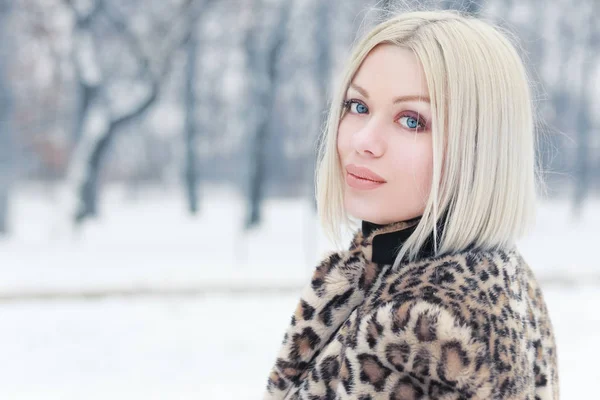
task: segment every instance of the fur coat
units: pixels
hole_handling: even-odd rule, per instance
[[[406,239],[418,223],[416,219],[383,225],[362,221],[362,227],[354,235],[347,251],[329,253],[316,267],[311,280],[302,293],[267,381],[264,399],[354,399],[361,400],[390,399],[558,399],[559,389],[556,346],[552,326],[541,290],[531,270],[516,248],[488,251],[472,249],[436,257],[427,247],[416,262],[404,262],[393,270],[394,250],[401,241]]]

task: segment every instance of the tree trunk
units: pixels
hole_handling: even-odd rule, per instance
[[[194,215],[197,214],[198,208],[197,181],[196,141],[197,130],[196,123],[196,101],[195,86],[197,74],[197,40],[195,32],[193,32],[187,44],[187,53],[185,105],[186,109],[185,132],[185,149],[186,151],[185,180],[188,208],[190,213]]]
[[[279,19],[276,27],[270,36],[274,38],[271,42],[267,53],[263,55],[259,53],[258,33],[259,27],[255,26],[247,42],[250,64],[250,71],[265,79],[258,79],[259,85],[264,82],[264,86],[259,86],[254,97],[259,99],[261,114],[258,121],[250,153],[250,169],[248,203],[248,211],[245,223],[245,229],[249,229],[259,224],[261,220],[260,209],[264,194],[265,176],[265,154],[269,123],[271,118],[275,93],[275,83],[277,79],[277,63],[285,41],[287,24],[293,1],[282,2]]]
[[[598,52],[598,40],[600,40],[600,33],[597,27],[596,21],[598,9],[598,2],[592,1],[591,9],[588,18],[588,31],[586,47],[585,57],[582,63],[580,78],[582,81],[580,85],[580,96],[577,96],[577,115],[575,119],[578,139],[577,144],[577,152],[575,172],[576,177],[573,204],[573,213],[576,218],[580,217],[584,203],[589,191],[590,181],[590,132],[592,129],[591,119],[589,113],[589,105],[594,103],[593,97],[595,94],[593,91],[594,86],[585,81],[594,75],[593,74],[595,67],[594,61]]]
[[[12,95],[10,85],[10,79],[7,75],[8,70],[7,66],[7,62],[10,58],[10,40],[2,40],[0,43],[0,235],[5,235],[8,230],[7,224],[9,208],[9,194],[14,172],[14,144],[12,126],[11,122],[12,118]],[[11,0],[0,1],[0,37],[7,38],[10,33],[6,31],[5,27],[11,11]]]

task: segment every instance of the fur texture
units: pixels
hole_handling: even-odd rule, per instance
[[[388,265],[371,262],[373,236],[406,228],[404,221],[370,232],[366,238],[360,230],[355,234],[347,251],[329,253],[316,268],[311,281],[302,294],[269,377],[264,399],[371,399],[558,399],[559,389],[555,338],[542,293],[531,270],[516,249],[489,251],[471,250],[438,257],[425,257],[415,262],[404,262],[395,271]]]

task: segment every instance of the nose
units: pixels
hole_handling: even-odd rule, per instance
[[[364,126],[353,134],[351,143],[356,152],[362,155],[367,155],[371,157],[380,157],[384,154],[386,146],[384,133],[385,127],[384,122],[377,118],[373,117],[368,120]]]

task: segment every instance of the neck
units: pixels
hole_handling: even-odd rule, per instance
[[[365,255],[371,261],[378,264],[393,264],[400,248],[415,230],[421,218],[421,216],[415,218],[403,221],[384,224],[379,224],[364,220],[361,222],[361,233]],[[421,250],[422,256],[433,255],[433,238],[431,237]]]

